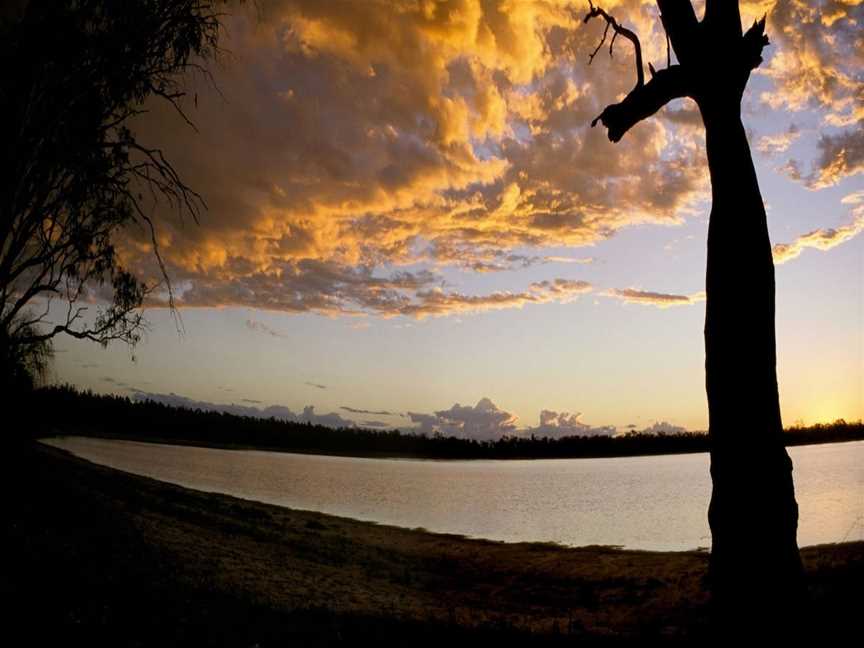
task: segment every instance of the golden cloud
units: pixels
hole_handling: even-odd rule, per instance
[[[768,10],[770,32],[777,45],[766,66],[756,71],[772,80],[773,88],[762,93],[761,100],[771,108],[795,111],[817,110],[825,127],[851,129],[831,135],[823,135],[818,142],[819,154],[809,174],[801,173],[799,162],[789,166],[790,177],[804,181],[810,188],[819,189],[833,185],[864,170],[862,123],[864,119],[864,83],[860,71],[864,65],[864,39],[860,27],[864,19],[864,4],[859,0],[823,0],[815,2],[800,0],[783,0],[776,2],[755,3]],[[763,141],[764,146],[771,148],[771,142]]]
[[[481,273],[562,261],[543,248],[590,246],[635,223],[679,224],[709,192],[698,113],[685,101],[634,128],[618,146],[588,125],[604,104],[633,86],[631,52],[586,65],[603,26],[580,22],[584,12],[567,0],[492,3],[479,0],[364,2],[279,1],[260,2],[260,12],[246,6],[227,22],[225,48],[232,54],[213,74],[218,91],[198,78],[188,80],[197,105],[187,107],[199,131],[194,132],[156,101],[133,127],[144,142],[161,147],[187,183],[202,193],[209,206],[200,227],[180,224],[156,205],[162,255],[182,292],[178,304],[189,306],[237,304],[290,312],[403,314],[418,317],[560,300],[553,287],[477,297],[442,289],[437,271],[450,266]],[[823,1],[817,14],[798,3],[744,3],[744,15],[768,9],[781,45],[767,67],[775,88],[765,100],[781,108],[802,109],[808,91],[835,120],[852,119],[857,80],[822,39],[825,32],[848,46],[857,5]],[[641,33],[646,61],[663,62],[667,52],[654,1],[624,0],[604,4]],[[145,234],[132,233],[120,249],[126,264],[155,275]],[[847,175],[857,168],[846,147],[845,166],[825,164],[834,178]],[[800,35],[786,29],[803,15],[808,21]],[[778,152],[784,142],[769,143]]]
[[[591,283],[560,278],[532,283],[526,290],[520,292],[498,291],[486,294],[472,295],[445,289],[436,275],[427,271],[397,273],[389,277],[375,276],[371,271],[308,260],[283,264],[278,272],[249,274],[226,281],[219,278],[199,277],[176,294],[177,304],[182,307],[247,307],[293,313],[312,312],[324,315],[377,315],[383,317],[405,316],[419,319],[435,316],[519,308],[529,304],[567,303],[592,290]],[[164,298],[154,297],[149,306],[163,308],[166,304]],[[252,328],[263,331],[262,326],[247,324]]]
[[[495,292],[484,295],[466,295],[456,292],[446,292],[440,288],[416,292],[414,303],[407,303],[390,312],[378,311],[382,315],[406,315],[420,319],[430,316],[439,316],[460,313],[520,308],[528,304],[561,303],[571,302],[579,296],[592,290],[591,284],[584,281],[557,279],[533,283],[526,292],[512,293],[507,291]]]
[[[809,248],[827,251],[855,237],[864,230],[864,192],[857,192],[847,196],[842,200],[846,204],[856,205],[852,210],[853,219],[850,223],[834,228],[823,228],[814,230],[798,237],[790,243],[776,244],[773,248],[773,256],[775,264],[781,264],[798,257],[805,249]]]
[[[800,137],[801,132],[793,123],[788,130],[780,133],[762,136],[756,143],[756,150],[765,155],[773,156],[788,150],[791,145]]]
[[[842,132],[835,135],[823,135],[818,143],[819,156],[812,173],[807,179],[807,183],[810,188],[819,189],[836,185],[844,179],[864,172],[864,128],[852,131]]]

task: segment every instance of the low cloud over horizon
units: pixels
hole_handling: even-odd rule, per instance
[[[335,412],[316,414],[314,405],[306,405],[299,413],[280,405],[263,406],[261,401],[246,398],[240,399],[240,403],[217,403],[192,399],[173,393],[153,393],[129,387],[132,399],[141,402],[150,401],[174,407],[266,419],[272,418],[289,422],[308,423],[336,428],[396,429],[407,433],[450,436],[479,441],[495,441],[506,436],[547,438],[556,439],[571,436],[608,436],[635,431],[635,426],[625,426],[620,430],[614,426],[593,426],[581,420],[581,413],[558,412],[549,410],[541,410],[538,426],[519,426],[517,415],[499,408],[490,398],[483,398],[474,406],[464,406],[457,403],[450,408],[429,414],[414,412],[402,414],[384,410],[371,410],[341,406],[342,410],[355,414],[367,415],[372,414],[409,418],[414,426],[362,418],[358,420],[348,419]],[[672,434],[687,432],[685,428],[665,422],[656,422],[639,432]]]
[[[234,403],[227,404],[191,399],[172,392],[167,394],[142,391],[132,388],[132,399],[138,401],[150,401],[169,406],[195,410],[226,413],[241,416],[260,418],[273,418],[290,422],[309,423],[331,427],[352,427],[355,423],[342,417],[335,412],[327,414],[316,414],[314,405],[306,405],[301,412],[296,413],[287,407],[279,405],[272,405],[265,407],[259,407]],[[240,399],[241,403],[260,404],[258,400],[244,398]]]

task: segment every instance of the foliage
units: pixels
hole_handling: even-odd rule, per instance
[[[24,342],[13,341],[10,343],[5,340],[0,341],[0,375],[3,381],[2,386],[4,393],[11,394],[29,391],[47,381],[50,362],[53,356],[53,350],[49,340],[40,339],[34,341]],[[21,337],[26,339],[35,337],[37,332],[33,330],[32,326],[24,326],[15,328]]]
[[[51,340],[60,333],[106,345],[113,340],[136,344],[145,324],[139,309],[152,288],[123,267],[115,246],[124,228],[136,225],[148,230],[164,281],[168,278],[158,253],[152,215],[159,203],[196,219],[205,203],[182,180],[161,152],[138,141],[128,121],[143,111],[143,102],[154,95],[172,103],[182,116],[182,73],[193,69],[206,73],[201,63],[218,54],[219,15],[215,3],[202,0],[35,0],[13,3],[0,10],[0,65],[4,71],[0,92],[0,244],[0,353],[7,358],[22,358],[29,350],[37,355],[16,366],[25,367],[40,363]],[[98,300],[108,305],[88,312]]]

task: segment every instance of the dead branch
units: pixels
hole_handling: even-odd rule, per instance
[[[743,48],[744,62],[747,67],[747,72],[757,67],[763,62],[762,55],[762,51],[769,43],[769,37],[765,34],[766,18],[764,14],[761,19],[753,22],[753,24],[743,36]]]
[[[640,121],[652,115],[670,101],[690,94],[690,81],[686,72],[680,65],[674,65],[668,68],[655,72],[653,77],[648,83],[633,90],[620,103],[607,106],[601,114],[591,122],[592,128],[600,121],[607,127],[609,141],[618,142],[630,128]]]
[[[638,36],[631,30],[620,25],[615,18],[610,15],[602,8],[594,6],[592,0],[588,0],[590,9],[582,21],[586,25],[592,18],[601,17],[606,21],[606,26],[604,30],[602,38],[596,49],[589,56],[589,65],[606,41],[610,27],[613,29],[613,35],[609,47],[610,58],[612,56],[614,43],[617,36],[620,35],[628,39],[633,43],[635,51],[637,78],[636,89],[644,85],[644,75],[641,46]]]

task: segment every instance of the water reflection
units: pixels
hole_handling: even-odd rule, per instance
[[[254,451],[235,451],[62,436],[47,443],[101,464],[192,488],[228,494],[269,503],[407,527],[508,541],[551,541],[574,546],[601,544],[653,550],[684,550],[711,545],[706,513],[710,490],[707,454],[597,459],[444,461],[364,459]],[[791,448],[800,513],[799,542],[802,546],[864,538],[864,441]]]

